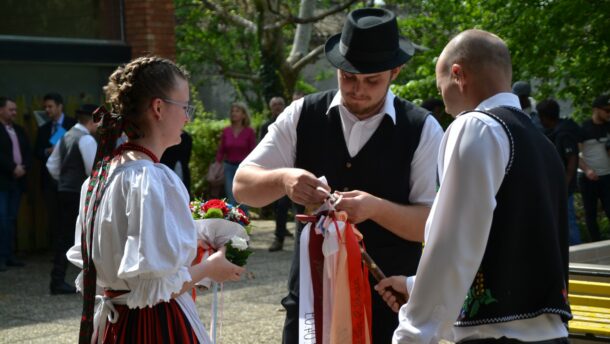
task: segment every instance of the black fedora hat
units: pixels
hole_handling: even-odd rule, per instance
[[[413,56],[415,49],[413,44],[407,39],[399,36],[399,32],[396,17],[392,11],[379,8],[361,8],[349,13],[341,33],[330,37],[325,44],[325,54],[330,63],[339,69],[355,74],[370,73],[375,73],[392,69],[403,64]]]

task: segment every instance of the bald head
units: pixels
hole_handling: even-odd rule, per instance
[[[512,67],[510,53],[504,41],[494,34],[485,31],[472,29],[462,32],[453,38],[447,45],[443,51],[443,55],[445,55],[445,62],[447,67],[454,63],[461,63],[466,67],[475,70],[480,70],[489,68],[493,69],[496,73],[500,72],[510,79],[512,76]]]
[[[484,100],[500,92],[510,92],[511,88],[512,68],[510,53],[504,41],[494,34],[485,31],[472,29],[464,31],[453,38],[443,50],[438,60],[436,69],[437,79],[439,85],[439,78],[446,78],[447,83],[454,83],[459,91],[459,97],[454,97],[461,102],[455,111],[471,110]]]

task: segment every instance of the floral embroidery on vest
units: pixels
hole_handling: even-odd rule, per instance
[[[466,317],[471,318],[475,316],[478,312],[481,306],[491,304],[489,303],[498,302],[492,295],[490,289],[485,288],[483,272],[479,271],[476,275],[473,283],[468,292],[461,311],[460,313],[459,320],[465,319]]]

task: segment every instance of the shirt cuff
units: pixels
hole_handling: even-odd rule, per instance
[[[407,289],[408,294],[411,295],[414,283],[415,283],[416,275],[414,275],[406,278],[405,281]]]

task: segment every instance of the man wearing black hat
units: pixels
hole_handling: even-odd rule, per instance
[[[326,57],[337,69],[339,89],[309,95],[292,103],[269,128],[269,132],[241,165],[235,177],[234,194],[239,201],[254,206],[263,206],[286,195],[295,203],[301,205],[321,204],[327,195],[317,188],[339,191],[343,197],[337,208],[346,211],[350,220],[363,234],[367,251],[386,274],[405,273],[414,274],[421,254],[424,224],[435,194],[436,180],[436,157],[443,130],[429,112],[395,96],[389,89],[389,85],[397,76],[402,66],[414,53],[413,43],[399,36],[395,15],[386,9],[366,8],[353,11],[348,16],[341,33],[330,38],[325,47]],[[298,343],[298,314],[299,238],[295,242],[295,253],[289,279],[289,295],[281,301],[287,311],[283,339],[284,343]],[[389,343],[398,321],[396,315],[386,306],[378,295],[373,294],[373,343]],[[326,177],[328,186],[317,178]]]
[[[602,240],[597,221],[597,204],[599,199],[606,215],[610,219],[610,159],[609,155],[610,147],[610,95],[601,95],[593,101],[592,118],[582,123],[579,142],[580,152],[578,181],[582,196],[585,213],[586,224],[592,241]]]
[[[77,292],[74,287],[65,282],[65,278],[67,263],[66,252],[74,242],[74,230],[79,208],[80,191],[83,183],[91,172],[97,148],[97,143],[92,135],[96,132],[97,126],[92,117],[93,112],[98,106],[86,104],[76,111],[77,123],[60,139],[48,160],[46,166],[50,175],[58,182],[58,194],[60,213],[59,230],[55,238],[55,254],[53,268],[51,273],[50,294],[68,294]]]

